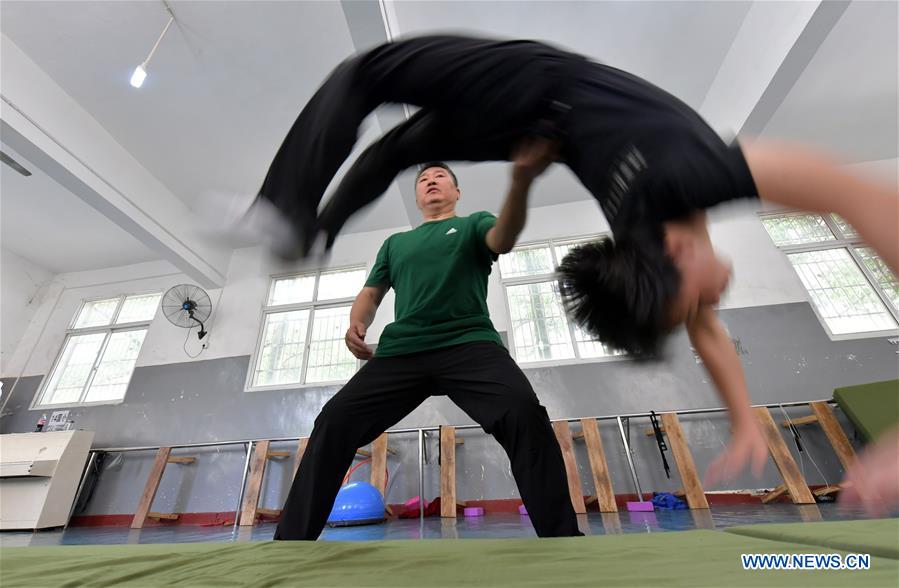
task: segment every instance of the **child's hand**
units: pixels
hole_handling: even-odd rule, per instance
[[[727,482],[731,481],[744,470],[747,464],[751,462],[751,469],[754,476],[759,477],[762,473],[763,469],[768,457],[768,448],[767,443],[758,425],[753,420],[748,420],[735,427],[733,436],[726,448],[714,461],[708,468],[704,477],[704,486],[713,487],[722,482]]]

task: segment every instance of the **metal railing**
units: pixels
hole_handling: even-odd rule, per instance
[[[577,422],[587,419],[616,421],[628,464],[629,470],[636,493],[642,499],[643,495],[637,475],[629,442],[630,418],[648,418],[652,415],[651,411],[634,413],[553,419],[550,422]],[[297,441],[302,437],[281,437],[264,439],[246,439],[166,445],[172,449],[228,446],[242,444],[246,446],[246,453],[240,490],[235,513],[234,530],[238,528],[249,465],[255,444],[260,441],[280,442]],[[419,493],[420,519],[424,519],[424,498],[425,433],[440,431],[440,426],[389,429],[386,434],[417,434],[418,452]],[[91,462],[97,453],[118,453],[157,450],[162,446],[139,446],[137,447],[112,447],[91,449]],[[752,405],[752,408],[781,408],[805,406],[815,402],[834,403],[832,399],[813,400]],[[727,408],[721,407],[667,411],[654,414],[658,415],[669,413],[680,415],[706,414],[727,412]],[[480,425],[474,424],[454,425],[455,430],[481,429]],[[84,484],[83,478],[74,501],[77,503]]]

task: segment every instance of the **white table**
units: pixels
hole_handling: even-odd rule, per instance
[[[27,529],[41,529],[66,525],[95,433],[87,431],[61,431],[57,432],[14,434],[0,435],[0,530]]]

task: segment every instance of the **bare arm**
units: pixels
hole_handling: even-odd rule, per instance
[[[728,409],[733,427],[734,435],[731,445],[708,469],[706,482],[712,485],[722,479],[727,479],[736,474],[747,459],[751,459],[754,475],[760,475],[767,457],[767,447],[752,413],[744,372],[732,341],[711,306],[702,306],[687,327],[689,338],[710,375],[720,395]]]
[[[354,356],[360,359],[370,359],[373,353],[371,347],[366,344],[364,340],[367,330],[373,321],[378,307],[387,291],[388,286],[377,286],[373,287],[364,287],[357,296],[351,308],[350,317],[350,325],[345,337],[345,343]]]
[[[688,334],[691,342],[710,375],[729,411],[735,425],[752,419],[748,391],[742,366],[732,342],[712,307],[702,306],[691,324],[687,325]]]
[[[533,181],[545,170],[555,157],[556,143],[543,139],[524,143],[515,153],[511,184],[502,209],[495,224],[487,233],[485,239],[487,245],[494,253],[501,254],[511,251],[525,225],[527,213],[527,199]]]
[[[899,274],[899,232],[896,228],[899,217],[899,194],[887,188],[857,177],[840,169],[836,163],[821,155],[802,148],[759,141],[746,146],[743,150],[761,198],[791,208],[822,213],[836,213],[844,217],[859,233],[864,241],[875,249],[895,273]]]

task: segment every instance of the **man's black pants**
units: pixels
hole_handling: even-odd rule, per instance
[[[529,382],[505,349],[492,342],[475,342],[410,355],[372,359],[324,406],[318,417],[286,502],[274,540],[315,540],[323,529],[344,476],[351,465],[357,449],[367,444],[407,415],[431,395],[446,395],[498,441],[509,456],[512,472],[537,534],[542,537],[581,535],[569,495],[563,458],[545,409],[539,402]]]

